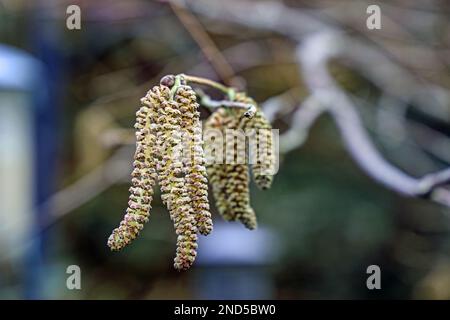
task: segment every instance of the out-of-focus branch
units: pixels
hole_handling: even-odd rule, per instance
[[[295,112],[292,117],[292,121],[291,126],[288,131],[287,131],[280,136],[280,142],[279,149],[281,153],[286,153],[291,151],[301,146],[306,140],[308,136],[310,129],[317,119],[325,110],[322,104],[318,103],[318,102],[314,97],[310,96],[305,100]]]
[[[47,208],[52,214],[48,221],[41,222],[41,228],[44,228],[52,224],[58,219],[85,203],[113,185],[128,177],[131,170],[131,166],[130,159],[133,153],[133,146],[129,145],[124,145],[117,150],[112,156],[99,166],[69,186],[55,193],[45,202],[41,206]]]
[[[332,27],[327,23],[313,17],[305,12],[286,7],[281,1],[257,1],[235,0],[184,0],[188,7],[194,11],[202,15],[218,21],[223,21],[243,25],[262,30],[274,31],[295,39],[300,40],[303,35],[320,30],[328,30]]]
[[[209,36],[197,18],[188,10],[183,6],[181,2],[173,0],[169,2],[172,9],[175,14],[198,45],[205,56],[224,83],[231,85],[235,74],[234,70],[217,47],[214,42]]]
[[[340,36],[336,35],[335,40],[341,44],[333,48],[339,52],[336,56],[344,57],[351,61],[351,66],[354,67],[390,95],[406,102],[412,102],[428,113],[436,112],[431,101],[436,100],[437,95],[441,96],[443,100],[434,102],[439,105],[446,105],[450,100],[450,95],[447,89],[417,79],[417,75],[396,63],[388,56],[384,50],[373,44],[368,43],[357,38],[344,34],[343,29],[338,22],[326,21],[315,17],[318,11],[305,9],[299,10],[286,6],[282,2],[272,1],[257,2],[242,0],[229,0],[225,1],[215,0],[185,0],[191,10],[197,13],[218,21],[222,21],[262,30],[269,30],[283,35],[299,42],[307,35],[318,32],[338,31]]]
[[[337,85],[329,73],[327,67],[327,63],[338,51],[335,33],[324,32],[315,34],[306,39],[303,44],[298,47],[297,53],[303,76],[314,98],[323,105],[336,123],[341,134],[346,147],[350,154],[360,167],[370,176],[387,187],[407,196],[420,197],[428,197],[435,201],[448,206],[450,202],[450,192],[441,186],[450,182],[450,168],[436,173],[429,174],[421,178],[414,178],[387,162],[376,149],[367,133],[351,100]]]
[[[279,95],[270,98],[265,101],[260,105],[267,119],[272,122],[279,117],[283,115],[292,111],[297,106],[299,101],[303,98],[301,93],[302,89],[299,87],[294,87]]]

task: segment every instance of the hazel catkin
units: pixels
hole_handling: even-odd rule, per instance
[[[215,155],[211,162],[207,164],[207,172],[210,185],[211,185],[213,197],[215,201],[215,205],[219,213],[225,220],[229,221],[233,220],[233,216],[231,216],[227,210],[227,195],[225,192],[225,188],[227,180],[225,169],[223,149],[225,148],[225,141],[223,140],[225,132],[225,128],[232,118],[228,116],[226,110],[222,108],[218,108],[205,122],[205,134],[207,134],[213,130],[217,130],[220,135],[219,140],[214,142],[215,145],[206,146],[211,149],[214,148],[216,152],[222,152],[219,156]]]
[[[177,102],[167,97],[161,103],[157,111],[157,123],[159,130],[156,135],[156,143],[157,147],[160,151],[161,155],[157,165],[158,179],[162,194],[161,197],[163,202],[167,207],[177,235],[177,245],[176,256],[174,260],[174,267],[178,270],[185,270],[189,268],[195,260],[197,247],[197,230],[190,198],[186,187],[185,170],[182,160],[182,137],[181,133],[182,119],[182,115]],[[151,98],[158,100],[158,91],[151,94]]]
[[[263,190],[269,189],[273,181],[275,170],[276,160],[274,150],[272,127],[270,123],[262,111],[253,99],[248,97],[245,93],[241,92],[236,94],[235,100],[241,102],[257,106],[255,115],[251,118],[245,117],[241,117],[239,127],[247,133],[249,139],[253,139],[250,144],[251,163],[250,164],[252,171],[253,180],[258,187]]]
[[[240,220],[248,229],[253,229],[257,226],[255,213],[250,204],[248,165],[245,161],[245,138],[242,142],[242,135],[238,135],[237,141],[232,135],[226,135],[231,130],[237,130],[240,119],[244,111],[234,112],[228,112],[224,109],[220,108],[210,116],[205,125],[205,129],[212,128],[221,130],[224,144],[225,153],[224,157],[225,163],[213,163],[208,166],[208,173],[216,204],[217,209],[224,219],[228,221],[233,221]],[[242,155],[244,152],[244,163],[238,163],[238,155]]]
[[[181,85],[177,90],[175,96],[176,101],[179,105],[179,109],[182,115],[182,121],[181,126],[184,138],[183,161],[186,168],[186,185],[195,217],[196,224],[199,232],[204,235],[208,235],[213,229],[208,198],[208,183],[203,146],[201,121],[195,92],[189,85]]]
[[[244,224],[245,227],[249,229],[255,229],[257,226],[257,221],[255,213],[250,203],[249,176],[249,170],[247,162],[247,155],[245,151],[246,146],[245,135],[237,133],[237,138],[230,139],[230,137],[226,137],[226,148],[225,152],[227,161],[225,165],[225,173],[227,177],[224,193],[227,195],[227,213],[232,216],[233,220],[237,220]],[[234,119],[228,125],[228,129],[236,130],[240,130],[239,124],[243,116],[243,110],[239,110],[239,112],[234,112]],[[240,162],[239,155],[243,153],[244,155],[244,163]],[[233,161],[228,160],[234,156]],[[227,156],[230,152],[233,156]]]
[[[143,226],[148,220],[152,199],[154,186],[156,182],[155,142],[156,138],[155,133],[158,129],[154,126],[158,101],[149,102],[148,95],[141,100],[142,107],[136,112],[136,150],[134,157],[132,176],[132,185],[129,190],[130,192],[129,200],[125,215],[118,228],[114,229],[108,240],[108,246],[113,250],[120,250],[134,240],[138,235]]]

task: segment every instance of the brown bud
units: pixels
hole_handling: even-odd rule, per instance
[[[173,75],[167,75],[163,77],[162,77],[160,81],[160,84],[165,86],[168,87],[172,87],[175,83],[175,76]]]

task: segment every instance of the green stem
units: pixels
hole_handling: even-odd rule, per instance
[[[205,85],[216,89],[222,92],[227,95],[230,99],[230,100],[234,100],[235,90],[222,84],[212,80],[200,77],[187,75],[182,75],[187,82],[190,82],[202,85]]]
[[[173,86],[170,91],[170,98],[172,101],[174,97],[177,90],[181,84],[182,75],[178,75],[176,76],[175,77],[175,82]]]

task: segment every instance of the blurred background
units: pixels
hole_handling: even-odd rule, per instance
[[[316,73],[306,73],[299,58],[306,43],[316,35],[329,32],[334,37],[324,46],[308,46],[313,59],[333,50],[333,57],[325,63],[340,91],[352,100],[371,141],[387,162],[414,178],[450,166],[450,2],[437,1],[264,0],[129,1],[0,0],[0,299],[214,299],[218,298],[333,299],[395,298],[400,299],[450,299],[450,223],[448,206],[393,191],[366,174],[345,146],[333,117],[300,113],[312,91],[306,78]],[[176,245],[173,227],[157,193],[150,221],[137,240],[120,253],[111,253],[105,241],[121,219],[126,207],[134,142],[133,122],[140,98],[166,74],[184,73],[201,76],[246,89],[261,105],[275,128],[280,129],[280,168],[271,190],[262,192],[252,185],[251,197],[261,228],[250,232],[237,223],[225,223],[213,208],[214,234],[200,241],[198,259],[192,270],[180,273],[171,268]],[[381,290],[367,290],[367,266],[375,264],[381,268]],[[67,290],[67,269],[71,264],[81,267],[81,290]],[[381,9],[381,29],[367,29],[367,6],[377,4]],[[68,5],[81,7],[81,29],[69,30],[66,24]]]

